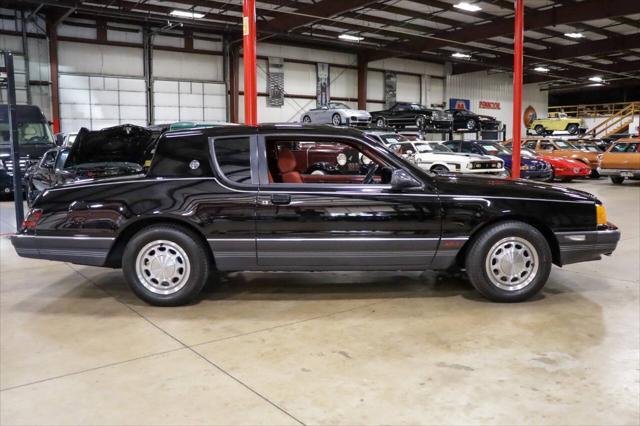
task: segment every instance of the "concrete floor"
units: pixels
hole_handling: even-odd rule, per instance
[[[6,238],[1,238],[0,285],[0,424],[129,424],[280,424],[551,424],[640,424],[640,321],[639,302],[640,266],[640,182],[614,186],[603,180],[570,184],[598,195],[607,205],[610,220],[622,227],[623,238],[615,255],[602,261],[555,268],[542,295],[529,303],[511,305],[491,304],[479,298],[466,282],[437,278],[434,274],[394,273],[232,274],[194,306],[163,309],[143,305],[128,290],[119,271],[18,258]],[[1,203],[2,235],[12,232],[11,202]]]

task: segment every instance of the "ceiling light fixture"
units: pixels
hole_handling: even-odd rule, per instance
[[[472,55],[459,52],[456,52],[451,55],[451,56],[455,58],[468,59],[472,57],[470,56]]]
[[[584,36],[582,33],[578,32],[571,32],[563,34],[567,37],[576,39],[580,38],[583,38]]]
[[[364,40],[364,37],[356,36],[348,34],[341,34],[337,37],[340,39],[348,41],[357,42]]]
[[[534,71],[540,72],[544,72],[545,73],[550,71],[551,70],[547,68],[542,66],[539,66],[534,68]]]
[[[599,76],[592,76],[594,77],[590,77],[589,80],[590,81],[598,83],[602,83],[603,82],[603,78]]]
[[[461,2],[453,6],[459,9],[472,12],[476,12],[481,10],[481,7],[480,7],[476,5],[465,2]]]
[[[170,13],[171,16],[187,18],[198,19],[204,18],[205,14],[191,11],[181,10],[172,10]]]

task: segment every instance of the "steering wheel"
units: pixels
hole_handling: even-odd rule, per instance
[[[379,168],[378,164],[372,162],[367,168],[367,172],[364,178],[362,183],[365,184],[370,184],[373,182],[375,174]]]

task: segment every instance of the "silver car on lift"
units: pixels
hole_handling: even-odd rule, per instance
[[[352,109],[347,104],[336,102],[330,102],[329,104],[311,109],[301,115],[301,122],[311,124],[331,124],[337,126],[341,125],[362,126],[368,126],[371,122],[371,116],[367,111]]]

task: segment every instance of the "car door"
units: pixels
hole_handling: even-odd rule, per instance
[[[431,264],[440,236],[440,220],[439,200],[433,188],[410,189],[395,193],[383,176],[392,169],[402,167],[402,162],[383,148],[354,137],[299,134],[284,134],[266,133],[259,138],[260,186],[256,216],[257,250],[259,267],[283,270],[310,269],[324,270],[393,269],[401,268],[422,269]],[[291,160],[292,156],[286,153],[287,143],[303,141],[322,142],[323,146],[335,144],[337,150],[344,150],[344,145],[359,151],[357,158],[365,157],[381,165],[379,179],[372,184],[364,184],[355,170],[352,175],[304,175]],[[269,176],[276,177],[272,183]]]

